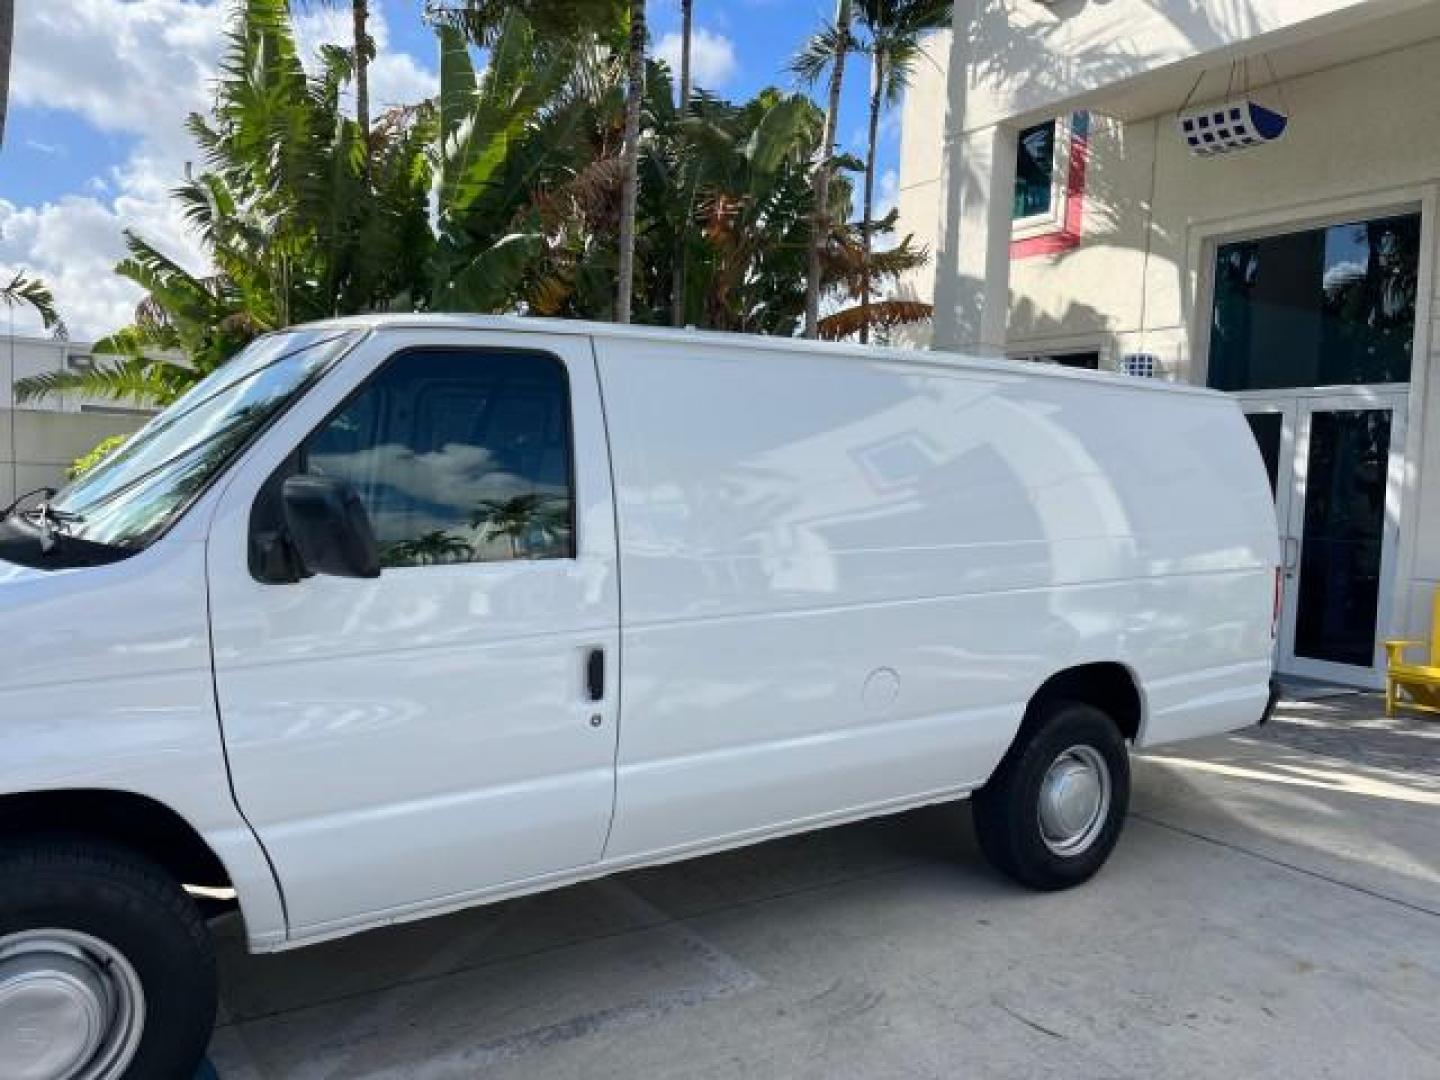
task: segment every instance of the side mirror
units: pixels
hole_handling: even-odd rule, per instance
[[[355,489],[344,480],[320,475],[298,474],[285,479],[281,491],[285,523],[291,540],[305,569],[309,573],[358,578],[374,578],[380,575],[378,546],[366,511]]]

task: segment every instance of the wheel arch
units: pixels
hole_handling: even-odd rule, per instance
[[[148,796],[122,790],[94,788],[38,790],[0,795],[0,839],[29,835],[62,834],[103,840],[136,853],[164,868],[181,884],[217,889],[233,889],[230,872],[211,846],[185,818],[168,806]]]
[[[1014,743],[1018,745],[1026,734],[1039,722],[1045,705],[1059,700],[1078,701],[1100,709],[1114,720],[1125,738],[1133,745],[1139,744],[1145,724],[1145,701],[1140,682],[1131,668],[1118,661],[1096,661],[1074,665],[1053,673],[1030,696]]]

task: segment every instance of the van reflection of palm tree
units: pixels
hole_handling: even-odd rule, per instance
[[[549,540],[569,530],[569,504],[566,498],[533,492],[505,499],[489,499],[480,501],[471,515],[470,523],[473,528],[484,528],[488,535],[502,537],[508,542],[512,559],[520,558],[521,543],[536,533]]]
[[[463,538],[442,530],[433,530],[412,539],[391,545],[382,554],[382,564],[387,566],[424,565],[440,562],[457,561],[461,558],[468,558],[472,553],[471,545]]]

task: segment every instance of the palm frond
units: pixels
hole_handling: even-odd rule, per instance
[[[832,21],[824,25],[805,42],[788,64],[789,71],[805,86],[815,86],[833,65],[842,49],[853,48],[853,42],[848,34],[842,34],[841,28]]]
[[[28,307],[39,315],[43,326],[59,340],[68,339],[68,330],[56,307],[51,291],[41,280],[28,276],[22,271],[17,271],[6,285],[0,289],[0,299],[6,307]]]
[[[870,302],[869,306],[856,305],[820,319],[818,325],[819,337],[826,340],[841,340],[858,336],[862,328],[868,327],[871,331],[927,321],[933,316],[933,305],[917,301],[893,299]]]
[[[152,360],[138,355],[99,359],[88,369],[53,371],[19,380],[14,384],[17,400],[23,402],[61,394],[71,393],[90,398],[132,402],[149,405],[163,405],[178,396],[178,392],[197,380],[194,370],[163,360]]]

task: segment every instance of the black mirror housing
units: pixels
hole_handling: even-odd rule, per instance
[[[381,572],[378,547],[368,515],[356,491],[344,480],[320,475],[298,474],[285,479],[281,491],[286,529],[305,570],[310,573],[353,578],[376,578]]]

